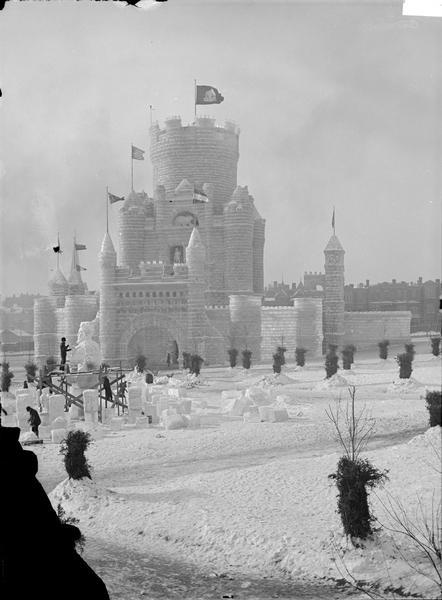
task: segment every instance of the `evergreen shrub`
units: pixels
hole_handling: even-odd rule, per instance
[[[295,350],[295,357],[297,366],[303,367],[304,366],[306,361],[305,358],[307,351],[305,348],[301,347],[296,347]]]
[[[242,365],[244,369],[250,369],[251,365],[251,359],[252,353],[251,351],[246,349],[242,351]]]
[[[336,352],[338,346],[330,344],[326,355],[325,362],[326,377],[327,379],[331,377],[337,373],[339,367],[338,362],[339,358]]]
[[[410,379],[412,372],[412,360],[413,362],[412,354],[407,352],[400,354],[396,357],[396,361],[399,365],[399,379]]]
[[[10,370],[8,362],[4,361],[1,365],[1,392],[9,392],[12,381],[14,377],[14,373]]]
[[[68,475],[70,479],[79,480],[86,477],[92,479],[90,472],[90,467],[84,453],[92,442],[92,439],[89,433],[81,430],[73,430],[68,432],[67,437],[61,442],[60,452],[64,457],[64,464]]]
[[[429,413],[430,421],[430,427],[438,426],[442,426],[442,392],[438,391],[427,391],[425,397],[426,403],[426,407]]]
[[[384,340],[378,343],[379,353],[379,357],[382,359],[386,360],[388,357],[388,347],[390,343],[389,340]]]
[[[387,474],[378,470],[366,459],[358,458],[354,460],[347,456],[342,456],[338,463],[337,472],[328,476],[335,479],[338,490],[338,511],[346,535],[364,540],[372,533],[371,525],[374,519],[370,512],[368,502],[368,488],[373,488],[387,479]]]
[[[229,359],[230,367],[232,368],[236,367],[238,354],[239,354],[238,350],[236,348],[232,348],[228,350]]]
[[[439,337],[432,337],[430,340],[431,343],[432,353],[436,357],[440,355],[440,348],[441,338]]]

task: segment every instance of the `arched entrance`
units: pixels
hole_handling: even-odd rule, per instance
[[[132,363],[140,353],[145,356],[147,360],[147,367],[154,370],[167,368],[167,356],[169,353],[169,359],[171,364],[176,363],[176,354],[177,342],[171,333],[166,328],[153,325],[146,326],[138,330],[131,338],[128,344],[128,358]]]
[[[150,311],[132,317],[123,324],[119,341],[120,355],[127,362],[129,366],[133,365],[137,355],[142,354],[147,358],[147,367],[154,370],[161,369],[167,369],[167,354],[181,353],[186,348],[187,332],[187,323],[185,318],[178,319],[171,315],[157,312]]]

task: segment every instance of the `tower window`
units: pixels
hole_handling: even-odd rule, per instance
[[[176,292],[172,292],[172,296],[175,297],[176,297]]]
[[[128,292],[126,292],[125,295],[126,297],[130,297],[130,293]]]
[[[170,295],[170,294],[167,290],[166,292],[166,297],[169,297]]]

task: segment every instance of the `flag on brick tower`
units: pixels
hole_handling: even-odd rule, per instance
[[[144,160],[144,155],[145,151],[136,147],[132,145],[132,159],[137,160]]]
[[[82,244],[81,244],[76,243],[75,245],[75,249],[78,251],[79,250],[86,250],[86,245]]]
[[[211,86],[203,85],[196,85],[196,93],[195,104],[200,105],[215,104],[219,104],[225,99],[218,90],[218,89]]]
[[[123,197],[119,197],[109,192],[108,191],[108,195],[109,203],[112,204],[120,201],[124,201],[126,199]]]
[[[193,196],[193,203],[208,203],[209,200],[206,194],[201,190],[195,187],[194,189]]]

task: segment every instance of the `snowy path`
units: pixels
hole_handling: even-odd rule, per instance
[[[88,540],[84,556],[87,561],[106,582],[112,600],[157,600],[161,599],[200,600],[209,600],[227,597],[239,600],[245,599],[267,600],[274,598],[283,598],[293,600],[339,600],[344,596],[351,597],[355,600],[361,595],[352,593],[351,589],[332,586],[321,582],[293,581],[264,577],[260,579],[246,575],[233,578],[222,573],[202,573],[183,563],[174,562],[167,558],[151,556],[125,550],[108,544],[102,540]]]

